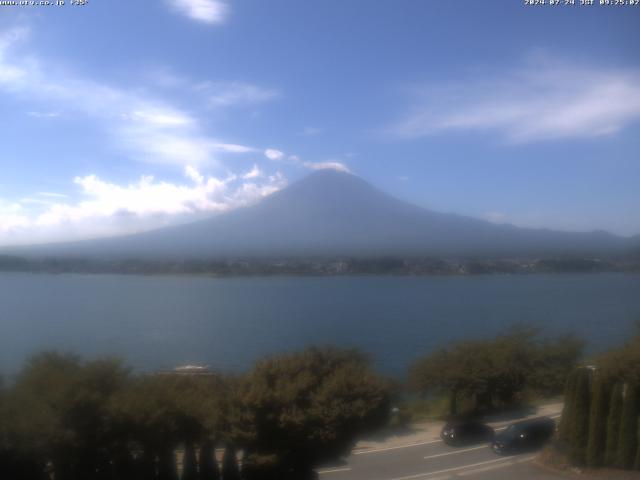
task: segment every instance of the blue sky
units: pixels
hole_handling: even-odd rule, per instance
[[[519,225],[574,230],[604,229],[623,235],[640,234],[640,54],[640,6],[525,6],[522,1],[462,2],[326,0],[161,0],[155,1],[91,0],[83,7],[67,1],[65,6],[0,6],[0,245],[83,238],[126,233],[194,219],[248,205],[319,168],[349,169],[389,193],[425,207]]]

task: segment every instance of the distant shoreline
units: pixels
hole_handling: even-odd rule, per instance
[[[417,257],[407,258],[390,256],[361,258],[289,258],[265,259],[248,258],[198,260],[188,259],[110,259],[62,258],[30,258],[0,255],[0,272],[12,272],[62,274],[68,273],[85,274],[99,274],[197,276],[216,278],[261,277],[333,277],[356,276],[437,276],[441,277],[491,275],[517,275],[563,273],[640,273],[640,257],[603,258],[581,257],[556,257],[532,259],[459,258],[447,259],[428,257]]]

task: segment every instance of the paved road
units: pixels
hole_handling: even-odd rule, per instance
[[[464,478],[475,480],[493,479],[550,480],[560,478],[555,475],[544,472],[530,463],[536,452],[503,457],[496,455],[486,444],[463,447],[451,447],[438,440],[430,440],[411,445],[397,445],[354,452],[343,464],[328,466],[318,471],[321,480],[442,480]]]

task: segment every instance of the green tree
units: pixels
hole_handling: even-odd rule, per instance
[[[389,418],[391,395],[389,383],[372,372],[365,357],[357,351],[328,348],[310,348],[302,352],[275,356],[259,361],[239,386],[237,395],[238,411],[234,429],[234,438],[252,458],[274,458],[278,467],[283,469],[283,478],[305,479],[313,475],[313,468],[323,461],[336,458],[349,452],[359,434],[384,424]]]
[[[606,447],[605,452],[605,465],[611,466],[616,463],[619,441],[620,426],[623,404],[623,398],[622,393],[623,387],[622,383],[617,382],[612,391],[609,412],[607,419]]]
[[[610,398],[610,385],[601,373],[596,373],[593,385],[593,391],[589,423],[589,438],[587,448],[587,465],[593,468],[602,466],[604,459],[604,453],[606,441],[606,436],[608,405]]]
[[[591,394],[590,387],[590,370],[586,368],[581,368],[576,381],[574,407],[573,416],[571,420],[570,449],[570,456],[573,463],[577,465],[584,465],[586,462],[586,449],[588,441],[589,427],[589,415]]]
[[[467,392],[469,387],[467,380],[468,374],[461,361],[461,356],[456,349],[442,349],[415,363],[412,367],[410,373],[410,384],[415,391],[424,396],[434,393],[445,394],[449,397],[449,413],[453,415],[458,414],[458,398],[462,392]],[[465,348],[459,345],[458,349]]]
[[[15,434],[13,419],[10,413],[9,402],[9,394],[0,378],[0,478],[4,479],[19,480],[45,480],[44,465],[41,459],[34,458],[28,450],[17,448]]]
[[[473,399],[477,409],[491,409],[497,401],[502,406],[518,402],[525,387],[529,387],[545,395],[557,394],[561,392],[567,377],[576,364],[582,350],[582,343],[572,337],[565,337],[555,340],[541,339],[537,330],[524,327],[518,327],[505,334],[489,340],[461,342],[437,351],[415,363],[410,370],[409,382],[413,389],[423,395],[435,393],[450,396],[450,414],[458,414],[458,399],[463,398]]]
[[[578,369],[576,369],[567,377],[564,399],[564,404],[559,429],[559,439],[567,443],[570,439],[572,428],[572,421],[575,415],[576,386],[579,373]]]
[[[640,385],[640,336],[636,336],[629,341],[624,347],[618,348],[603,355],[597,360],[598,368],[602,370],[607,377],[620,381],[636,385]]]
[[[633,467],[638,441],[637,437],[638,431],[638,387],[633,384],[627,384],[625,389],[620,426],[617,463],[621,468],[629,469]]]
[[[271,454],[263,454],[251,453],[243,459],[243,463],[242,476],[243,480],[280,480],[287,477],[286,469],[279,461],[277,455]]]
[[[18,376],[7,400],[14,447],[26,453],[29,458],[42,464],[52,462],[57,480],[77,478],[93,479],[107,474],[111,467],[109,462],[110,452],[116,439],[116,434],[109,419],[108,406],[110,399],[126,382],[129,373],[118,361],[104,360],[83,363],[77,357],[48,352],[32,357]]]
[[[544,339],[535,343],[533,350],[534,358],[532,367],[528,375],[527,383],[533,390],[542,395],[550,397],[563,394],[568,377],[576,369],[584,348],[584,340],[572,335],[563,335],[556,338]]]

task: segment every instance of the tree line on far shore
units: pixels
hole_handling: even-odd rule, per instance
[[[366,356],[356,350],[312,347],[299,352],[271,356],[257,362],[253,369],[244,375],[160,373],[136,376],[118,360],[84,361],[72,355],[46,352],[31,358],[17,377],[0,391],[0,479],[43,480],[55,475],[55,480],[131,480],[209,480],[298,479],[316,478],[315,467],[348,454],[360,436],[389,425],[400,395],[400,386],[373,371]],[[567,379],[582,357],[582,342],[573,337],[544,338],[534,329],[517,328],[493,339],[462,342],[439,350],[416,362],[410,370],[408,385],[415,394],[448,397],[450,413],[481,412],[520,404],[527,395],[551,397],[562,393]],[[225,449],[221,460],[215,452]]]

